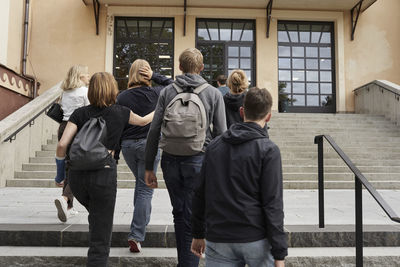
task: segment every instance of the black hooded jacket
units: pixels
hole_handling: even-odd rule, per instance
[[[283,188],[281,158],[279,149],[273,142],[269,140],[266,131],[257,124],[250,122],[233,124],[230,129],[212,141],[207,148],[200,175],[199,183],[196,188],[193,200],[192,221],[192,233],[194,238],[205,238],[210,241],[224,243],[240,243],[251,242],[267,238],[272,247],[271,251],[273,256],[277,260],[282,260],[287,254],[287,242],[283,227]]]
[[[227,128],[229,129],[230,126],[235,123],[239,122],[243,122],[243,120],[240,115],[239,109],[243,104],[245,93],[235,95],[228,92],[228,93],[224,95],[224,99],[226,116]]]

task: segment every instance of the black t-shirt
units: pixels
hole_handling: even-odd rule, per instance
[[[101,108],[90,105],[82,107],[75,110],[70,117],[69,121],[77,125],[79,131],[86,121],[87,121],[92,117],[97,117],[102,116],[106,123],[107,131],[107,139],[104,145],[107,149],[111,150],[115,150],[119,148],[120,139],[123,131],[129,124],[130,111],[128,108],[118,105],[113,105],[109,107],[105,107]]]

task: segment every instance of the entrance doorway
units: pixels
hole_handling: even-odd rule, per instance
[[[255,34],[254,21],[250,20],[232,20],[210,19],[197,19],[196,26],[196,47],[202,52],[204,59],[204,68],[202,75],[209,83],[216,87],[216,79],[218,75],[223,74],[227,76],[235,69],[240,69],[244,70],[249,80],[250,85],[255,86],[255,62],[254,58],[255,48]]]
[[[278,61],[280,106],[287,107],[286,112],[323,112],[332,113],[336,112],[336,101],[334,39],[334,24],[330,22],[310,22],[278,21]]]

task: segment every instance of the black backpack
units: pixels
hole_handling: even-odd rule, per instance
[[[111,153],[109,153],[107,148],[103,144],[107,137],[106,121],[101,117],[95,117],[89,119],[82,127],[76,135],[71,145],[69,153],[69,168],[72,170],[96,170],[104,168],[112,157]]]

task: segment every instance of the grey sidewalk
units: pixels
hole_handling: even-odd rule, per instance
[[[57,188],[0,188],[0,224],[62,224],[57,217],[54,203],[54,199],[61,194],[61,189]],[[316,190],[284,190],[285,225],[314,225],[318,224],[318,195]],[[350,225],[354,224],[354,190],[325,190],[325,200],[326,224],[336,224]],[[150,225],[169,225],[173,224],[171,211],[172,210],[166,189],[158,189],[154,191],[153,203],[153,207]],[[125,225],[129,225],[132,217],[133,203],[133,189],[118,189],[116,206],[114,220],[114,224]],[[367,191],[363,190],[363,212],[364,224],[378,225],[389,224],[396,224],[389,219],[378,205],[372,198]],[[379,190],[383,197],[391,206],[398,215],[400,214],[400,190]],[[79,215],[69,219],[67,224],[87,224],[87,212],[75,199],[75,207],[79,211]]]

